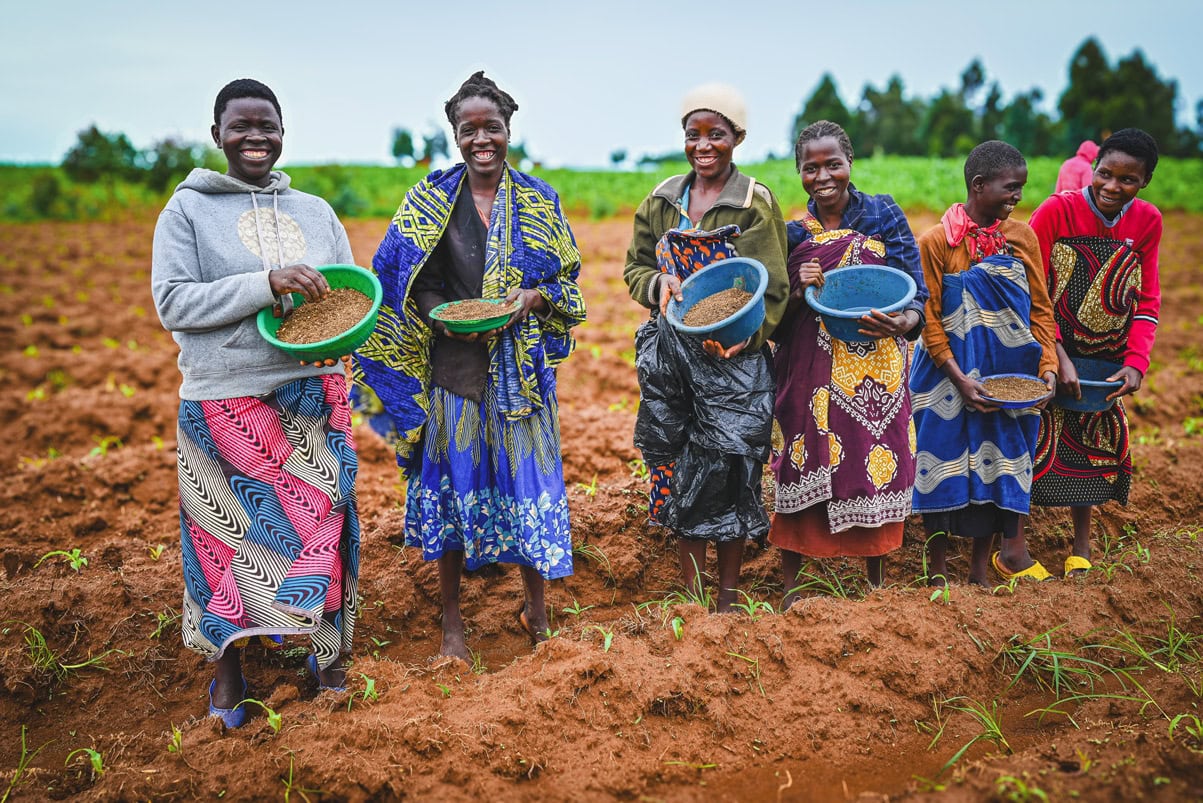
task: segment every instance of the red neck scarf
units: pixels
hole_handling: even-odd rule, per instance
[[[988,227],[981,227],[970,218],[963,203],[957,203],[948,208],[941,219],[948,245],[955,248],[965,239],[969,238],[970,263],[975,264],[989,256],[1000,253],[1009,253],[1010,249],[1005,237],[999,229],[1003,220],[997,220]]]

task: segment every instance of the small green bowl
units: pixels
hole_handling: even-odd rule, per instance
[[[274,346],[299,360],[310,362],[317,360],[333,359],[350,354],[367,340],[375,328],[383,295],[381,283],[373,273],[359,266],[337,264],[316,267],[324,275],[332,289],[347,288],[357,290],[373,300],[371,310],[359,323],[340,335],[321,341],[303,344],[288,343],[277,339],[276,334],[283,320],[273,316],[271,306],[260,310],[257,317],[257,326],[262,337]],[[291,293],[295,307],[299,307],[305,303],[300,293]]]
[[[482,332],[498,328],[504,325],[512,315],[513,311],[499,315],[486,318],[466,320],[452,320],[442,317],[442,311],[456,302],[449,302],[436,306],[430,313],[430,317],[440,321],[450,331],[463,334]],[[481,299],[489,303],[500,305],[505,303],[505,299]]]

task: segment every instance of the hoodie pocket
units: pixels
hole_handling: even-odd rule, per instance
[[[251,368],[263,368],[270,364],[275,351],[259,334],[255,316],[251,316],[241,322],[231,336],[221,345],[219,354],[226,371],[236,371]]]

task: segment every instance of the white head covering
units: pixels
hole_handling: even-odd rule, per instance
[[[681,107],[681,116],[682,126],[691,113],[701,110],[709,111],[719,114],[731,124],[735,134],[737,146],[745,138],[747,117],[745,102],[739,92],[729,85],[720,83],[710,83],[693,88],[684,96]]]

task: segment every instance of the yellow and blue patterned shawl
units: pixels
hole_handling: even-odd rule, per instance
[[[489,383],[494,387],[500,412],[510,421],[526,417],[543,407],[554,384],[554,368],[570,355],[576,343],[570,329],[585,320],[586,308],[577,282],[581,256],[556,194],[546,182],[506,167],[494,202],[487,237],[482,296],[489,298],[503,297],[509,288],[537,289],[549,305],[550,313],[543,321],[532,315],[490,342]],[[421,452],[416,449],[427,417],[432,331],[424,324],[409,289],[445,231],[459,192],[466,188],[466,168],[461,164],[445,171],[434,171],[407,193],[373,259],[373,268],[384,288],[378,324],[371,338],[357,351],[353,372],[356,384],[371,387],[396,428],[397,463],[406,475]]]

